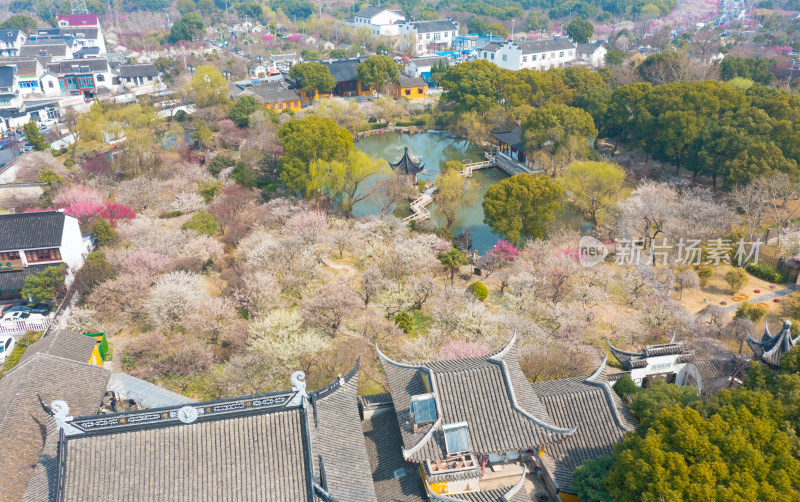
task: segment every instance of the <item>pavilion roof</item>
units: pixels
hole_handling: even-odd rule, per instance
[[[410,158],[408,147],[405,147],[403,156],[398,162],[389,164],[394,171],[400,169],[404,174],[411,175],[415,175],[423,171],[425,169],[420,162],[416,162]]]
[[[643,351],[635,352],[625,351],[617,348],[609,342],[608,344],[612,354],[622,365],[625,370],[629,371],[635,368],[642,368],[647,367],[647,358],[676,354],[681,356],[679,362],[691,362],[693,359],[694,351],[686,349],[683,342],[674,342],[674,338],[670,343],[653,345],[647,345]]]
[[[765,321],[765,330],[760,342],[747,335],[747,342],[757,359],[762,361],[772,367],[779,367],[782,354],[790,351],[800,340],[800,336],[792,339],[791,332],[791,321],[785,320],[781,331],[773,337],[770,333],[767,323]]]

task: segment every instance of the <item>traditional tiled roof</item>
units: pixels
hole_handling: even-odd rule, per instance
[[[600,367],[588,377],[580,377],[533,383],[532,386],[541,399],[556,424],[563,426],[575,423],[578,427],[576,433],[562,441],[545,447],[544,463],[552,475],[560,490],[575,493],[572,487],[572,472],[584,462],[613,452],[614,444],[620,441],[626,432],[634,429],[636,425],[635,419],[613,391],[605,377],[607,356]]]
[[[16,42],[19,37],[20,30],[16,29],[7,29],[3,30],[0,30],[0,41],[10,43]]]
[[[67,48],[65,44],[35,45],[28,45],[26,44],[20,48],[20,56],[26,57],[53,56],[59,56],[57,57],[65,56],[67,52]]]
[[[102,367],[78,362],[49,354],[39,353],[16,365],[0,379],[0,436],[2,443],[0,450],[0,463],[3,467],[2,489],[0,489],[0,502],[16,502],[22,499],[43,448],[45,436],[45,416],[38,401],[37,394],[48,403],[56,399],[68,399],[76,413],[88,415],[97,411],[105,391],[110,372]]]
[[[442,62],[449,65],[450,59],[445,56],[434,56],[436,57],[431,57],[417,58],[410,60],[409,63],[414,63],[418,67],[432,67]]]
[[[426,87],[429,85],[422,77],[407,77],[402,75],[398,77],[397,81],[400,88]]]
[[[36,354],[41,353],[50,354],[74,361],[84,363],[89,363],[92,352],[97,344],[97,340],[88,336],[70,331],[59,329],[49,329],[41,339],[29,346],[19,361],[23,362]]]
[[[779,367],[781,356],[785,353],[790,351],[800,340],[800,335],[796,338],[792,338],[791,333],[791,322],[786,319],[780,332],[774,336],[770,334],[768,326],[765,321],[765,330],[761,341],[757,341],[747,334],[747,342],[754,354],[756,359],[762,361],[769,366],[775,368]]]
[[[544,52],[570,49],[574,48],[573,44],[566,40],[560,40],[549,39],[545,40],[533,40],[517,42],[510,42],[520,48],[522,54],[534,54]]]
[[[359,12],[355,14],[355,17],[370,18],[370,19],[375,16],[385,11],[394,12],[394,11],[380,7],[375,6],[371,6],[360,10]]]
[[[328,68],[334,79],[337,83],[353,81],[357,80],[356,75],[356,69],[358,65],[364,58],[355,58],[351,59],[344,59],[328,61],[319,61]]]
[[[499,42],[489,42],[480,48],[480,50],[490,52],[494,52],[498,50],[502,44]]]
[[[431,20],[427,21],[420,21],[411,23],[417,33],[430,33],[452,31],[458,31],[458,27],[452,21],[446,20]]]
[[[104,58],[79,58],[81,59],[66,60],[55,62],[48,64],[48,70],[56,74],[79,73],[102,72],[109,70],[108,64],[108,60]]]
[[[420,474],[419,467],[406,461],[402,454],[402,439],[396,418],[395,411],[389,399],[389,405],[378,411],[363,421],[363,428],[372,475],[373,482],[378,500],[382,502],[421,502],[427,500],[423,483]]]
[[[405,147],[403,156],[395,163],[390,163],[390,167],[394,170],[400,170],[407,175],[415,175],[423,171],[425,169],[420,162],[416,162],[412,160],[409,154],[408,147]]]
[[[519,365],[515,343],[513,338],[508,346],[497,354],[463,359],[415,364],[403,364],[391,360],[378,350],[379,357],[389,384],[403,441],[403,452],[406,459],[414,462],[443,459],[447,456],[442,425],[463,422],[467,423],[471,451],[477,454],[491,454],[536,447],[565,439],[576,431],[574,426],[555,426],[538,396],[528,382]],[[413,426],[411,414],[411,395],[434,393],[436,406],[436,422]]]
[[[510,146],[518,151],[524,151],[524,141],[522,138],[522,126],[520,125],[513,129],[508,131],[492,131],[491,133],[497,140]]]
[[[358,411],[357,394],[358,364],[350,373],[322,389],[306,394],[301,371],[292,376],[295,390],[188,405],[199,413],[194,423],[184,424],[178,420],[179,406],[72,419],[65,422],[59,446],[58,495],[65,502],[89,502],[107,500],[110,493],[120,500],[155,501],[183,499],[213,501],[230,500],[376,502]]]
[[[16,214],[0,215],[0,251],[10,250],[29,249],[60,246],[63,232],[65,217],[64,213],[56,211],[45,211]]]
[[[524,487],[525,478],[527,471],[523,466],[523,471],[519,480],[514,485],[509,488],[486,490],[456,494],[441,495],[430,491],[430,499],[434,501],[445,502],[529,502],[530,500]]]
[[[269,82],[251,86],[237,95],[240,96],[251,96],[258,100],[261,104],[281,103],[286,102],[299,101],[300,97],[297,91],[287,87],[281,82]]]
[[[159,386],[132,376],[126,373],[113,373],[108,384],[108,390],[116,393],[123,399],[131,399],[143,406],[147,408],[152,408],[165,407],[186,404],[196,402],[195,400],[181,395]]]
[[[121,65],[119,68],[120,77],[126,78],[143,77],[155,77],[159,74],[154,64],[131,64],[129,65]]]
[[[58,427],[55,420],[52,416],[47,416],[44,423],[46,437],[44,445],[25,492],[22,502],[46,502],[51,500],[55,500],[58,463],[57,455],[58,451],[58,442],[59,438]]]
[[[5,88],[9,88],[13,86],[14,80],[14,69],[9,66],[0,66],[0,87]]]
[[[741,379],[747,371],[749,367],[749,362],[753,359],[754,354],[742,354],[740,355],[731,355],[731,357],[706,360],[701,360],[694,363],[698,373],[702,379],[702,391],[704,395],[709,394],[714,394],[726,388],[733,387],[741,383]]]
[[[595,54],[593,53],[604,46],[597,44],[577,44],[576,50],[580,54]]]
[[[100,51],[100,47],[84,47],[73,53],[73,56],[77,58],[84,58],[88,56],[95,56],[99,55]]]
[[[683,342],[677,342],[671,341],[670,343],[646,346],[644,350],[637,352],[624,351],[615,347],[609,341],[609,347],[611,352],[614,356],[622,365],[624,369],[629,371],[635,368],[642,368],[647,367],[647,358],[669,355],[680,355],[678,362],[691,362],[693,359],[694,351],[686,349]]]

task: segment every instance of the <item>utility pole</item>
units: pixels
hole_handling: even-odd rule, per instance
[[[793,75],[793,71],[796,69],[800,69],[800,65],[799,67],[797,59],[792,59],[792,66],[790,70],[790,75],[787,84],[787,90],[788,88],[789,90]]]

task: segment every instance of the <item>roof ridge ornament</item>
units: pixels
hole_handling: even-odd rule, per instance
[[[55,419],[59,429],[63,431],[65,435],[71,435],[80,434],[83,432],[76,428],[69,423],[73,420],[73,416],[69,416],[69,406],[64,400],[54,400],[50,406],[53,418]]]
[[[292,390],[297,392],[287,404],[287,406],[293,406],[300,405],[305,397],[307,396],[305,379],[306,375],[302,370],[296,370],[291,376]]]

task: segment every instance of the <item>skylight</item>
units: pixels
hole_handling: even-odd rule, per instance
[[[449,455],[462,452],[466,452],[470,450],[468,429],[467,422],[457,422],[459,423],[448,424],[443,426],[447,451]]]
[[[435,398],[431,392],[427,394],[415,395],[411,397],[412,413],[416,424],[421,424],[435,421],[437,417]]]

